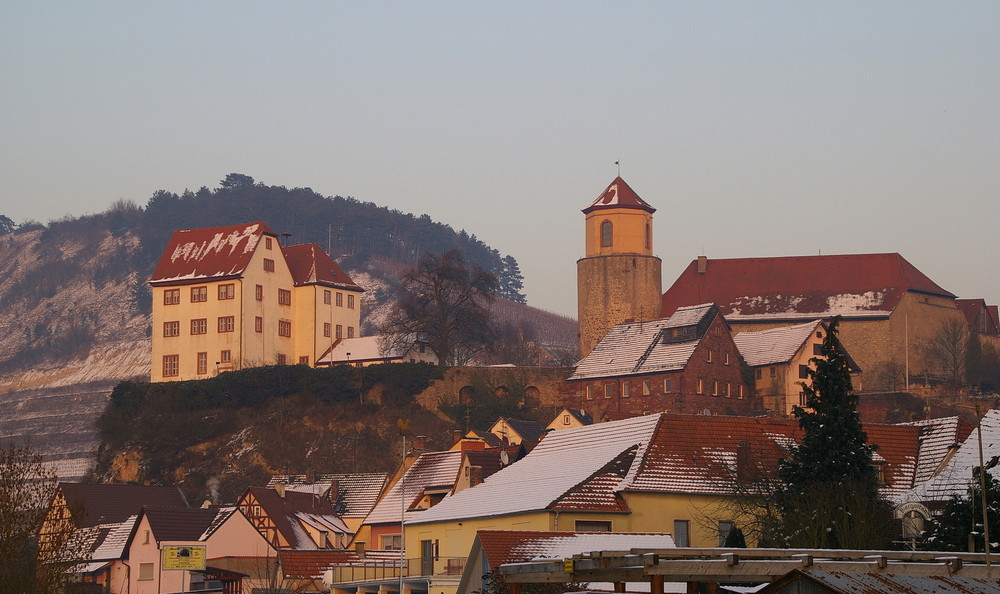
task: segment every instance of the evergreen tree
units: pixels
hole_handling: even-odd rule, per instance
[[[4,215],[0,215],[0,234],[4,234],[12,232],[16,229],[16,224],[8,217]]]
[[[526,303],[526,296],[521,292],[523,288],[523,278],[517,262],[513,256],[508,255],[501,260],[501,271],[499,279],[499,289],[498,294],[502,297],[514,302],[524,304]]]
[[[857,410],[858,396],[853,392],[849,363],[837,340],[839,317],[831,322],[822,346],[821,356],[809,360],[816,369],[810,369],[807,382],[803,383],[807,409],[796,407],[793,412],[804,432],[801,444],[792,450],[790,459],[782,462],[778,471],[783,485],[777,497],[782,515],[784,536],[789,546],[812,548],[879,548],[888,544],[890,533],[885,527],[889,519],[888,507],[878,494],[878,474],[872,463],[873,446],[869,446]]]

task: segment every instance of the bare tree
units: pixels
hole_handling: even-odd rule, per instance
[[[964,321],[956,319],[949,319],[943,323],[929,343],[927,352],[929,361],[946,380],[949,386],[956,389],[965,384],[969,335],[968,326]]]
[[[80,534],[74,539],[75,528],[70,521],[58,522],[41,534],[37,533],[45,517],[57,480],[53,471],[44,465],[43,457],[28,446],[9,442],[0,444],[0,584],[6,592],[60,592],[72,576],[73,568],[82,561],[87,550],[88,540]]]
[[[385,347],[408,347],[416,340],[425,340],[442,365],[462,364],[492,344],[496,333],[489,306],[497,290],[497,281],[495,276],[474,265],[470,267],[459,250],[451,250],[439,256],[430,254],[424,256],[416,267],[405,272],[400,279],[402,294],[379,329],[385,338]]]

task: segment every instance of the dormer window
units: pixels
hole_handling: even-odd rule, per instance
[[[601,247],[612,247],[613,231],[613,227],[611,221],[606,220],[601,223]]]

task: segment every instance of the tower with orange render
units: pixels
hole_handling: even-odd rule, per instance
[[[579,350],[581,358],[587,355],[613,326],[630,321],[646,321],[659,318],[662,297],[661,280],[661,259],[652,254],[652,216],[656,209],[641,199],[619,175],[585,210],[585,256],[577,261],[578,287]]]

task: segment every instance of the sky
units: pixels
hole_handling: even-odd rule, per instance
[[[656,210],[653,252],[662,258],[664,290],[695,257],[730,258],[897,251],[938,284],[959,296],[1000,303],[997,241],[1000,176],[1000,2],[585,2],[65,2],[0,0],[0,212],[19,223],[99,213],[121,198],[143,205],[156,190],[215,188],[228,172],[244,173],[265,184],[310,188],[326,196],[349,196],[463,228],[519,262],[531,306],[576,316],[576,260],[583,256],[583,210],[619,173]]]

